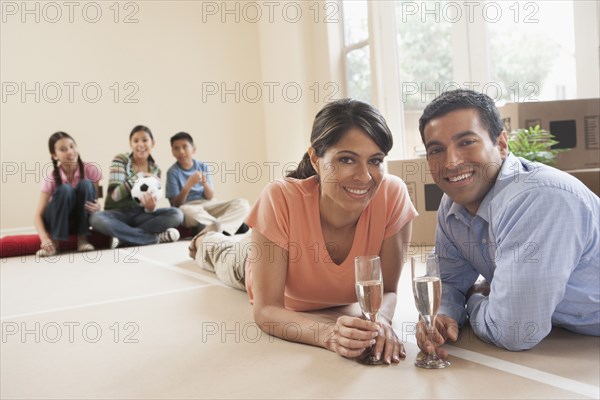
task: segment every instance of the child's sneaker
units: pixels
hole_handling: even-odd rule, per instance
[[[180,234],[178,230],[174,228],[170,228],[165,231],[161,233],[158,235],[159,243],[174,242],[180,239]]]
[[[120,242],[118,238],[116,237],[112,237],[111,240],[110,249],[115,249],[119,246]]]
[[[57,242],[53,242],[53,246],[52,247],[48,246],[43,247],[39,249],[36,253],[37,258],[38,257],[51,257],[57,255],[59,251],[58,243]]]
[[[91,251],[95,250],[95,248],[92,244],[88,242],[86,238],[79,238],[77,242],[77,251],[82,252]]]

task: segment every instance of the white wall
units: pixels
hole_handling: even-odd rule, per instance
[[[285,172],[286,167],[293,167],[300,161],[310,144],[309,140],[314,116],[326,102],[342,97],[343,85],[341,71],[332,71],[331,66],[337,59],[341,59],[341,45],[336,49],[329,49],[331,31],[337,32],[341,24],[341,15],[340,6],[332,7],[332,2],[322,3],[316,8],[316,2],[288,2],[302,8],[288,7],[285,18],[275,19],[272,23],[264,18],[259,27],[259,36],[261,59],[261,70],[263,82],[277,82],[273,101],[265,99],[263,104],[264,110],[265,138],[268,161],[280,164],[282,168],[278,168],[279,173]],[[295,22],[296,9],[301,10],[302,16]],[[332,18],[339,22],[324,22]]]
[[[598,67],[600,64],[600,1],[579,1],[574,3],[575,37],[575,56],[578,61],[576,65],[577,89],[577,94],[578,98],[595,98],[600,96],[600,78],[598,75]]]
[[[330,72],[326,34],[331,27],[314,20],[316,10],[307,8],[316,3],[283,2],[271,9],[259,1],[261,16],[244,2],[156,1],[121,2],[116,23],[114,2],[80,2],[71,10],[62,3],[31,2],[26,5],[33,13],[24,13],[22,2],[2,2],[0,69],[2,85],[0,130],[2,174],[0,226],[4,232],[30,226],[39,194],[39,181],[50,160],[46,141],[53,132],[63,130],[75,137],[84,160],[98,162],[107,178],[109,164],[115,154],[129,150],[128,135],[134,125],[143,124],[150,127],[157,142],[153,155],[163,170],[163,181],[172,159],[168,137],[181,130],[192,133],[198,148],[197,157],[216,166],[215,184],[218,198],[244,197],[253,203],[269,179],[281,177],[285,163],[298,162],[307,146],[313,117],[325,100],[324,84],[335,81]],[[21,84],[33,92],[22,97]],[[95,89],[102,89],[102,96],[95,102]],[[125,95],[130,95],[137,103],[126,103]],[[127,15],[138,22],[123,23]],[[98,8],[103,15],[93,24]],[[57,100],[56,87],[62,89],[62,96]],[[301,6],[302,15],[297,18],[296,7]],[[115,101],[116,83],[119,88],[119,98]],[[315,97],[315,83],[322,89]],[[232,91],[223,96],[222,87]],[[299,98],[295,94],[298,87],[302,93]],[[72,99],[69,93],[70,86],[74,88]],[[88,83],[88,92],[81,91]],[[57,19],[57,9],[63,16]]]

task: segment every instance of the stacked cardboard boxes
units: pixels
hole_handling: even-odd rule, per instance
[[[426,159],[424,158],[415,158],[417,159],[388,161],[388,173],[401,177],[406,183],[411,201],[420,215],[413,221],[411,242],[417,245],[425,245],[430,246],[435,244],[435,229],[437,221],[437,212],[443,193],[437,186],[434,181]]]
[[[600,168],[600,99],[590,99],[568,100],[541,102],[509,103],[499,109],[504,122],[505,128],[509,133],[519,128],[526,128],[537,125],[553,134],[559,143],[553,147],[570,150],[559,154],[557,168],[567,171]]]
[[[600,98],[588,99],[568,100],[541,102],[509,103],[499,109],[507,132],[521,128],[526,128],[537,125],[553,134],[559,143],[553,147],[569,150],[559,154],[556,167],[573,175],[582,181],[591,190],[600,196]]]

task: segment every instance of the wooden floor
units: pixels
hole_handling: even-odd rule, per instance
[[[417,316],[410,290],[408,268],[402,273],[399,301],[393,327],[405,343],[408,357],[397,366],[365,367],[326,350],[276,339],[261,332],[253,322],[252,310],[245,293],[223,286],[213,274],[200,270],[187,256],[187,241],[136,248],[66,255],[40,261],[33,256],[2,259],[0,265],[2,340],[0,344],[0,398],[5,399],[99,399],[126,398],[149,399],[226,398],[356,398],[557,399],[600,398],[600,338],[577,335],[556,328],[546,340],[533,350],[515,353],[495,348],[478,340],[468,329],[462,331],[460,340],[449,348],[452,366],[444,370],[421,370],[412,365],[419,349],[414,345],[414,322]],[[356,306],[317,313],[320,319],[333,320],[339,312],[358,313]]]

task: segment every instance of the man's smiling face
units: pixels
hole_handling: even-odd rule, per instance
[[[424,139],[427,152],[427,158],[434,180],[443,191],[456,203],[463,205],[471,214],[475,215],[484,197],[494,184],[502,164],[508,153],[507,136],[505,131],[498,135],[496,143],[493,143],[487,129],[482,123],[477,109],[469,108],[453,111],[429,121],[424,130]]]

